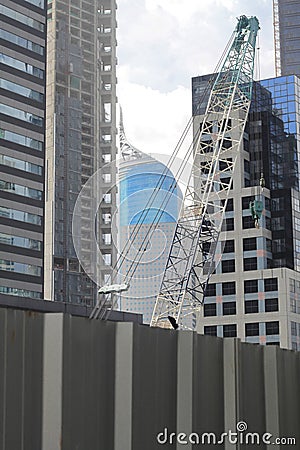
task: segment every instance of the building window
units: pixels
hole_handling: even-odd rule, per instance
[[[236,286],[235,282],[223,282],[222,285],[222,295],[234,295],[236,292]]]
[[[105,173],[107,174],[103,174],[103,179],[104,183],[111,183],[111,174],[109,173]]]
[[[0,154],[0,164],[15,168],[19,170],[20,170],[32,173],[38,175],[42,175],[42,166],[37,165],[26,161],[17,159],[12,157]]]
[[[213,304],[204,304],[204,317],[212,316],[216,316],[216,303],[211,303]]]
[[[254,200],[254,197],[250,196],[246,196],[248,197],[243,197],[242,200],[242,209],[245,210],[250,209],[250,202]]]
[[[244,258],[244,271],[257,270],[257,258],[255,257],[251,257],[253,258]]]
[[[36,150],[40,150],[41,151],[43,147],[43,143],[40,141],[15,133],[2,129],[0,129],[0,138],[20,145],[25,146],[32,148]]]
[[[258,300],[247,300],[249,301],[245,301],[245,312],[246,314],[257,313],[259,312],[258,304]]]
[[[204,334],[206,335],[217,336],[217,326],[204,326]]]
[[[235,272],[235,260],[231,259],[233,260],[225,260],[221,262],[222,268],[222,273],[226,273]]]
[[[236,337],[237,333],[236,324],[230,324],[228,325],[224,325],[223,328],[223,337]]]
[[[277,321],[273,321],[271,322],[266,322],[266,335],[278,335],[279,333],[279,322]]]
[[[222,231],[233,231],[234,229],[234,218],[225,218],[225,220],[223,222],[222,227]]]
[[[8,219],[20,221],[29,223],[37,225],[41,225],[42,223],[42,217],[38,215],[29,213],[23,211],[2,207],[0,207],[0,217],[2,217]]]
[[[280,342],[278,341],[270,341],[272,342],[268,342],[267,341],[266,346],[280,346]],[[297,347],[297,343],[296,346]],[[297,348],[295,349],[297,350]]]
[[[226,207],[225,211],[227,212],[235,210],[234,209],[233,198],[229,198],[227,201]],[[221,204],[224,205],[225,201],[226,200],[221,200]]]
[[[264,291],[266,292],[273,291],[277,291],[278,289],[278,279],[276,278],[269,278],[264,280]]]
[[[44,119],[29,112],[18,109],[4,104],[0,104],[0,113],[2,113],[20,120],[42,127],[44,123]]]
[[[42,242],[34,239],[11,235],[0,233],[0,243],[3,244],[21,247],[33,250],[41,250],[42,246]]]
[[[35,100],[39,102],[43,102],[45,96],[41,93],[32,89],[26,87],[22,85],[11,82],[5,79],[0,79],[0,88],[16,93],[21,96]]]
[[[24,38],[20,36],[14,34],[2,29],[0,29],[0,38],[1,38],[10,42],[17,45],[32,51],[41,55],[45,54],[44,53],[44,47],[43,47],[32,41]]]
[[[11,182],[0,180],[0,190],[31,198],[33,199],[42,200],[42,191],[30,188],[26,186],[19,185]]]
[[[205,296],[208,297],[212,296],[216,296],[216,283],[209,283],[206,287],[205,292]]]
[[[242,217],[242,228],[245,229],[249,229],[254,228],[254,221],[252,217],[253,216],[244,216],[246,217]]]
[[[249,323],[245,324],[245,335],[248,336],[259,336],[259,324],[258,322],[256,323]]]
[[[41,274],[41,267],[34,265],[26,264],[8,260],[0,260],[0,270],[2,270],[19,273],[28,274],[26,275],[40,276]]]
[[[20,297],[25,297],[36,298],[40,299],[41,298],[41,294],[40,292],[32,291],[21,289],[3,286],[0,286],[0,293],[2,294],[19,296]]]
[[[225,302],[222,304],[223,308],[223,315],[232,315],[236,314],[236,302]]]
[[[249,251],[256,250],[257,248],[257,242],[256,238],[247,238],[243,239],[243,251]]]
[[[44,78],[44,72],[43,70],[31,65],[17,59],[11,57],[2,53],[0,53],[0,62],[13,68],[27,73],[34,76],[39,78],[42,79]]]
[[[254,293],[258,292],[258,280],[245,280],[244,283],[244,293]]]
[[[235,244],[234,240],[226,240],[225,243],[223,251],[225,253],[233,253],[235,250]]]
[[[297,336],[297,326],[296,322],[293,322],[292,320],[291,325],[291,335],[293,336]]]
[[[278,298],[268,298],[270,299],[265,299],[265,311],[268,312],[278,311]]]

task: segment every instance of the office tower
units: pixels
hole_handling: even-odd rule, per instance
[[[115,109],[116,99],[116,3],[112,0],[59,0],[48,4],[47,120],[46,134],[47,150],[46,156],[47,166],[45,241],[45,299],[87,304],[93,304],[97,296],[97,286],[84,271],[74,249],[72,235],[72,217],[76,200],[83,186],[96,171],[102,169],[97,195],[103,198],[95,223],[92,202],[92,192],[86,189],[81,206],[82,233],[81,238],[81,260],[87,272],[93,273],[100,284],[110,276],[114,255],[111,221],[115,206],[115,181],[116,129]],[[94,233],[97,237],[99,250],[92,244]],[[92,252],[97,253],[92,264],[88,263]]]
[[[1,145],[0,158],[0,195],[1,199],[0,212],[0,293],[22,297],[43,298],[43,267],[44,201],[45,104],[46,62],[46,5],[44,0],[4,0],[0,6],[1,25],[0,34],[0,66],[1,70],[0,89],[0,141]]]
[[[119,240],[120,258],[125,258],[121,267],[120,276],[122,280],[131,266],[132,262],[142,255],[133,277],[129,279],[130,289],[120,295],[120,310],[142,313],[144,323],[150,323],[156,298],[160,288],[161,282],[180,209],[182,198],[180,189],[177,185],[160,214],[160,208],[166,198],[166,194],[174,185],[176,181],[171,171],[162,163],[153,157],[143,153],[131,145],[126,139],[121,118],[120,131],[120,148],[121,158],[119,164],[119,192],[120,196],[119,215]],[[161,182],[159,190],[154,198],[155,189],[163,174],[165,178]],[[155,222],[155,229],[148,234]],[[153,203],[149,203],[153,197]]]
[[[283,75],[291,75],[295,74],[300,76],[300,29],[299,25],[300,21],[300,0],[273,0],[274,33],[276,73],[277,76]]]
[[[300,306],[299,237],[300,227],[299,188],[299,129],[300,117],[298,112],[299,80],[295,75],[270,79],[254,84],[253,97],[242,145],[236,167],[221,238],[223,244],[220,248],[221,258],[210,280],[198,325],[198,329],[201,333],[229,337],[237,336],[244,341],[269,345],[280,345],[285,348],[300,350]],[[199,101],[211,76],[193,77],[193,113],[195,117],[196,127],[200,125],[207,97]],[[250,205],[254,201],[263,203],[263,213],[256,229]]]

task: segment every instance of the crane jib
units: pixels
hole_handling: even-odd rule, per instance
[[[177,224],[162,280],[160,291],[156,300],[151,322],[151,326],[166,328],[195,329],[197,321],[197,315],[203,302],[208,281],[218,261],[216,255],[221,254],[220,243],[223,221],[236,161],[240,150],[251,100],[252,90],[256,40],[259,24],[257,17],[240,16],[235,29],[232,42],[220,65],[220,70],[214,75],[214,79],[204,115],[197,116],[195,131],[198,137],[193,150],[193,170],[187,186],[180,218]]]

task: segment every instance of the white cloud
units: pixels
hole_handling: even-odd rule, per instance
[[[120,81],[118,87],[118,95],[123,111],[125,131],[128,139],[134,146],[147,153],[166,153],[170,154],[173,150],[191,114],[191,91],[183,86],[179,86],[172,91],[164,93],[146,86],[134,83],[128,81],[128,68],[123,66],[120,70]]]
[[[157,152],[171,152],[191,114],[191,77],[213,72],[229,38],[235,27],[237,17],[243,14],[256,15],[260,19],[261,29],[259,42],[260,50],[260,71],[256,71],[256,79],[274,76],[272,5],[271,0],[190,0],[186,2],[179,0],[121,0],[118,6],[118,81],[118,95],[124,111],[124,119],[128,137],[134,145],[147,152],[152,151],[154,146]]]

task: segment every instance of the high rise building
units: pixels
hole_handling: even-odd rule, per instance
[[[295,74],[300,76],[300,29],[299,25],[300,21],[300,0],[273,0],[274,31],[275,51],[276,73],[277,76],[284,75],[282,76]]]
[[[43,298],[44,193],[45,114],[46,60],[46,5],[44,0],[3,0],[0,6],[1,27],[0,32],[0,67],[1,71],[0,88],[0,195],[1,199],[0,214],[0,293],[24,297]]]
[[[237,164],[227,207],[223,230],[220,238],[223,245],[221,259],[210,279],[198,326],[199,332],[225,337],[237,336],[244,341],[279,346],[300,350],[300,308],[299,233],[300,229],[299,188],[299,80],[295,75],[264,80],[260,83],[255,83],[251,107]],[[200,124],[207,98],[200,100],[211,76],[193,77],[193,111],[197,128]],[[262,202],[263,210],[259,228],[255,227],[250,205],[254,201]],[[263,177],[265,186],[261,187]]]
[[[120,147],[121,159],[119,165],[119,192],[120,196],[119,217],[119,239],[120,257],[124,259],[120,272],[124,277],[134,260],[142,253],[141,259],[133,276],[129,281],[130,289],[120,295],[120,310],[142,313],[144,323],[150,323],[156,298],[160,288],[162,278],[180,209],[182,198],[180,189],[177,185],[162,211],[160,210],[169,189],[177,183],[171,171],[162,163],[153,157],[138,150],[127,141],[121,118],[120,131]],[[161,180],[160,188],[152,204],[147,209],[147,203],[153,198],[157,184]],[[148,234],[152,228],[154,222],[156,228]]]
[[[97,286],[84,271],[81,267],[89,264],[91,253],[96,251],[93,244],[93,237],[96,233],[99,248],[98,256],[86,271],[93,273],[99,284],[109,277],[114,256],[111,221],[116,201],[115,176],[116,134],[116,4],[114,0],[57,0],[48,3],[47,125],[46,130],[47,153],[45,245],[45,298],[76,303],[93,304],[97,296]],[[92,175],[100,168],[102,172],[97,187],[97,195],[102,198],[95,224],[92,193],[86,189],[81,202],[81,265],[74,249],[72,237],[72,217],[76,200],[83,186]]]

